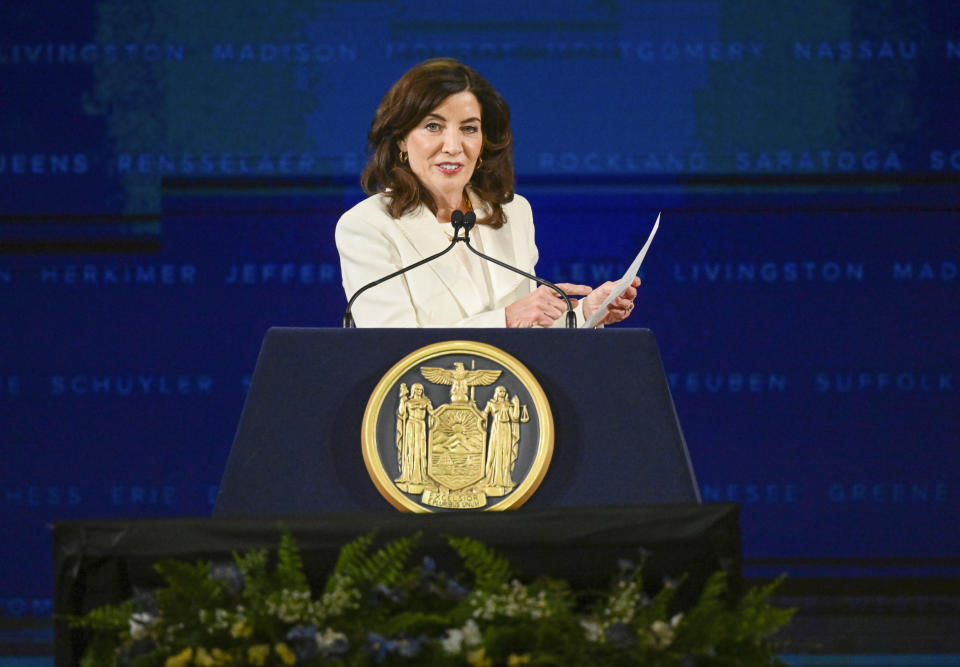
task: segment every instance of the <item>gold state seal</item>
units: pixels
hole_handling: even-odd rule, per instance
[[[490,345],[468,341],[450,341],[426,346],[408,355],[387,372],[372,393],[365,412],[362,431],[364,461],[376,487],[387,500],[400,509],[420,512],[465,509],[508,509],[524,503],[541,483],[551,458],[553,446],[553,423],[549,405],[540,385],[526,367],[514,357]]]

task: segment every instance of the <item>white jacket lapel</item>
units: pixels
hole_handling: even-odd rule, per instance
[[[518,252],[523,246],[523,240],[517,237],[518,227],[509,223],[500,229],[496,230],[486,225],[476,225],[471,233],[471,239],[475,236],[480,237],[484,254],[526,271],[531,272],[532,267],[523,266],[523,260],[518,256]],[[527,280],[521,275],[492,263],[488,263],[491,285],[496,300],[513,293],[521,282]],[[489,210],[485,208],[485,203],[471,196],[475,208],[478,212],[478,218],[489,214]]]
[[[467,315],[477,314],[484,307],[480,290],[482,286],[476,284],[470,277],[465,267],[452,249],[447,254],[432,261],[425,266],[415,269],[414,272],[432,270],[446,287]],[[415,250],[418,256],[416,261],[440,252],[449,246],[450,240],[444,232],[444,228],[437,221],[435,217],[427,207],[421,206],[416,212],[399,220],[397,225],[403,235]]]

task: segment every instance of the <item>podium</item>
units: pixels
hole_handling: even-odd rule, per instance
[[[292,515],[325,512],[385,510],[391,508],[372,483],[363,462],[360,434],[365,406],[379,380],[399,360],[423,346],[441,341],[462,340],[491,344],[518,359],[537,378],[551,405],[555,431],[553,458],[543,482],[524,506],[537,508],[635,504],[699,502],[699,492],[654,337],[649,330],[372,329],[271,328],[265,336],[213,513],[218,517]]]
[[[563,577],[575,586],[603,586],[617,557],[638,558],[638,546],[649,552],[645,572],[658,586],[662,576],[688,577],[677,599],[683,604],[693,601],[707,577],[716,570],[726,570],[735,596],[740,586],[739,508],[728,504],[701,505],[696,481],[653,335],[646,330],[359,329],[272,328],[266,333],[215,505],[214,518],[139,521],[59,522],[54,526],[56,665],[77,665],[88,638],[87,633],[68,628],[62,618],[129,597],[135,588],[161,584],[151,565],[161,558],[229,560],[231,552],[274,546],[283,530],[297,537],[312,584],[322,580],[345,542],[373,530],[383,539],[420,532],[423,546],[438,556],[448,536],[471,536],[504,554],[523,574]],[[398,361],[425,345],[456,339],[493,345],[520,361],[538,381],[550,404],[554,427],[553,458],[540,486],[519,510],[506,512],[441,512],[423,515],[398,512],[379,494],[364,465],[360,435],[365,407],[377,384]]]

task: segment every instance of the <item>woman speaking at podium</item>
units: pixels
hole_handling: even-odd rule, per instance
[[[451,213],[473,211],[478,219],[469,239],[477,250],[533,275],[538,256],[530,204],[514,192],[514,170],[509,106],[496,90],[472,68],[451,59],[431,59],[413,67],[391,87],[376,110],[368,137],[369,159],[360,180],[369,197],[346,212],[337,223],[336,238],[347,299],[365,285],[447,248],[454,237]],[[562,327],[567,305],[555,291],[479,257],[459,242],[445,255],[364,292],[351,308],[358,327]],[[583,297],[576,303],[579,322],[590,317],[614,286],[608,282],[594,289],[589,286],[564,283],[558,285],[567,295]],[[610,305],[602,324],[621,321],[631,314],[638,280]]]

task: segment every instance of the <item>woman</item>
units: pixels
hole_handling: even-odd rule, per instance
[[[451,212],[474,210],[478,220],[470,241],[480,251],[532,274],[538,258],[530,206],[525,199],[513,193],[514,175],[509,107],[496,90],[473,69],[452,59],[433,59],[415,66],[391,87],[376,111],[368,138],[371,157],[360,179],[368,198],[345,213],[337,224],[336,237],[347,298],[364,285],[446,248],[452,239]],[[358,326],[377,327],[535,327],[563,326],[564,301],[552,290],[479,258],[460,243],[445,256],[363,293],[351,309]],[[585,297],[577,304],[578,322],[590,317],[614,286],[608,282],[596,289],[585,285],[562,283],[558,286],[569,295]],[[601,324],[621,321],[631,313],[639,279],[611,305]]]
[[[515,485],[512,476],[518,454],[519,426],[521,419],[521,408],[518,397],[509,398],[506,390],[502,385],[495,388],[493,398],[487,402],[483,412],[491,417],[490,434],[485,473],[486,494],[494,496],[508,495]]]
[[[401,396],[397,413],[399,477],[395,481],[398,487],[409,493],[421,493],[429,482],[427,478],[427,420],[433,410],[432,402],[425,396],[422,384],[413,383],[409,397],[404,395],[406,385],[401,385]]]

